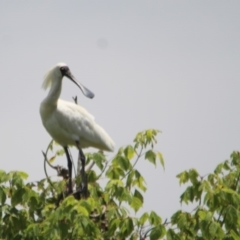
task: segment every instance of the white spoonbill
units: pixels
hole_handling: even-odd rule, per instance
[[[65,76],[75,83],[81,90],[86,97],[93,98],[94,94],[75,79],[75,78],[71,73],[68,66],[64,63],[59,63],[48,71],[45,77],[42,87],[45,89],[50,88],[50,90],[46,98],[42,102],[40,106],[40,113],[43,125],[52,138],[61,145],[64,149],[67,157],[69,174],[69,185],[68,192],[72,193],[72,161],[67,147],[74,144],[79,150],[79,155],[82,162],[82,182],[84,175],[85,158],[81,148],[92,147],[102,150],[110,151],[114,151],[114,142],[105,131],[105,130],[96,123],[93,116],[84,108],[74,103],[65,101],[58,99],[61,93],[62,81],[63,77]]]

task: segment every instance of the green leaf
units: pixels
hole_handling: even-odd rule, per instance
[[[62,239],[66,239],[69,234],[68,229],[69,231],[69,227],[67,223],[66,225],[66,222],[63,221],[59,222],[58,228],[59,226],[60,234]]]
[[[10,175],[5,172],[6,171],[0,170],[0,183],[3,183],[9,180],[10,179]]]
[[[145,134],[146,134],[146,137],[148,141],[151,141],[153,137],[153,131],[151,130],[147,130]]]
[[[121,207],[117,209],[119,210],[118,213],[119,215],[119,211],[121,213],[121,217],[124,218],[128,217],[129,213],[128,209],[124,207]]]
[[[155,166],[156,164],[156,153],[154,151],[150,150],[148,151],[147,151],[145,155],[145,159],[154,164]]]
[[[96,181],[97,177],[96,172],[92,170],[90,170],[87,175],[88,181],[88,183],[94,183]]]
[[[216,236],[216,233],[218,229],[218,227],[217,223],[213,222],[210,224],[209,231],[209,232],[212,236]]]
[[[117,155],[122,155],[124,152],[124,147],[120,147],[118,150]]]
[[[135,144],[134,149],[137,149],[139,146],[144,147],[145,147],[146,149],[147,145],[151,145],[152,149],[153,147],[153,145],[157,142],[155,136],[156,138],[156,135],[161,131],[153,129],[148,129],[150,130],[143,131],[138,133],[136,136],[134,140]]]
[[[187,188],[180,197],[181,201],[181,202],[185,202],[186,204],[190,201],[191,202],[193,202],[195,198],[198,199],[199,195],[200,192],[195,187],[191,186],[187,187]]]
[[[181,229],[185,228],[188,224],[188,221],[191,217],[189,213],[186,213],[184,212],[180,214],[177,222],[178,227]]]
[[[11,172],[12,177],[11,181],[12,179],[12,185],[18,187],[22,187],[24,183],[23,184],[23,179],[21,178],[17,172],[13,171],[14,172]]]
[[[240,236],[233,230],[230,230],[230,233],[234,240],[240,240]]]
[[[131,218],[126,218],[128,219],[124,219],[121,225],[120,223],[120,226],[122,227],[120,227],[122,235],[124,238],[124,239],[131,234],[134,228],[133,222]]]
[[[198,212],[198,216],[199,216],[201,220],[205,220],[207,215],[207,211],[205,211],[199,210]]]
[[[96,152],[98,153],[94,153],[92,156],[93,161],[94,161],[101,171],[102,169],[103,171],[104,166],[103,162],[104,163],[106,162],[106,158],[104,154],[101,152]]]
[[[135,186],[135,185],[141,189],[141,190],[146,191],[146,187],[144,183],[145,183],[145,181],[143,177],[141,175],[136,169],[135,171],[135,178],[132,183],[133,186]]]
[[[135,174],[135,170],[133,170],[128,174],[126,183],[126,187],[131,187],[133,183],[133,178]]]
[[[151,230],[150,236],[150,240],[154,240],[159,239],[165,235],[166,231],[164,227],[165,226],[160,225],[155,227]]]
[[[106,174],[107,177],[111,179],[119,179],[121,177],[125,176],[125,171],[124,173],[123,169],[118,166],[110,166],[107,171]]]
[[[236,194],[238,193],[233,190],[229,188],[225,188],[225,187],[221,189],[223,192],[229,193],[234,195],[238,195]]]
[[[143,203],[144,200],[142,194],[136,189],[135,188],[134,197],[138,198],[138,199]]]
[[[198,180],[197,179],[199,175],[197,171],[194,169],[190,169],[188,174],[189,178],[192,183],[193,184],[199,183],[198,182]]]
[[[118,186],[123,187],[124,185],[122,181],[118,179],[111,179],[113,180],[109,180],[106,186],[106,188],[107,190],[113,188],[113,186],[116,186],[114,185]]]
[[[19,176],[23,179],[27,179],[28,178],[28,174],[24,172],[19,171],[17,172]]]
[[[84,200],[80,201],[79,200],[79,205],[83,207],[87,210],[89,214],[93,211],[93,204],[92,206],[93,202],[89,200],[86,201]]]
[[[38,197],[36,196],[32,196],[30,197],[28,202],[30,202],[28,204],[31,209],[34,209],[38,207],[39,201]]]
[[[155,226],[161,224],[162,220],[154,211],[151,211],[150,215],[149,216],[149,220],[150,224]]]
[[[230,223],[230,225],[236,223],[238,220],[238,210],[234,207],[230,205],[229,205],[226,211],[225,217],[226,223],[227,221],[229,225]]]
[[[130,160],[135,156],[135,152],[134,148],[130,145],[128,145],[124,150],[125,157],[126,157]]]
[[[56,155],[54,156],[53,156],[47,161],[51,164],[55,161],[56,157]]]
[[[147,212],[143,214],[139,219],[139,221],[140,225],[144,225],[147,220],[148,220],[149,216],[149,215]]]
[[[85,216],[89,216],[89,212],[88,211],[85,207],[78,205],[77,204],[74,208],[76,211],[77,209],[77,212]]]
[[[214,171],[215,174],[220,174],[222,171],[223,167],[223,163],[219,163],[221,164],[218,164]]]
[[[134,148],[136,149],[140,144],[141,147],[144,143],[143,134],[143,132],[139,132],[136,136],[134,140],[135,144],[136,143]]]
[[[139,234],[136,232],[135,232],[130,236],[129,240],[138,240],[139,238]]]
[[[118,188],[117,186],[115,190],[114,197],[115,195],[117,199],[121,202],[123,201],[130,202],[130,201],[132,197],[130,193],[126,188],[118,186]]]
[[[173,229],[168,229],[167,234],[167,240],[182,240],[182,238],[178,235],[180,234],[176,234]]]
[[[65,150],[63,149],[59,149],[56,153],[57,156],[63,156],[65,154]]]
[[[178,211],[172,215],[171,220],[172,224],[177,224],[178,220],[179,220],[180,216],[182,213],[182,211],[180,210]]]
[[[127,233],[128,231],[127,235],[128,235],[132,232],[134,228],[133,221],[131,218],[128,218],[126,222],[127,230],[128,230]]]
[[[224,236],[225,238],[225,234],[220,225],[218,222],[212,222],[209,227],[209,233],[210,233],[212,237],[217,237],[219,239],[223,239]]]
[[[139,198],[135,197],[132,197],[130,206],[135,210],[136,213],[142,206],[142,202]]]
[[[119,228],[120,219],[114,218],[111,220],[110,219],[108,232],[110,236],[113,236],[115,231],[116,231],[117,228]]]
[[[165,167],[164,159],[161,153],[159,152],[157,152],[157,156],[160,161],[160,165],[161,164],[164,169]]]
[[[108,232],[111,237],[119,226],[119,224],[120,220],[117,218],[113,218],[109,223],[109,227]]]
[[[235,166],[239,166],[240,164],[240,152],[235,151],[231,154],[231,160],[232,158],[231,162],[231,165]]]
[[[187,171],[185,171],[181,173],[176,176],[176,177],[180,179],[179,180],[180,186],[183,182],[184,183],[188,182],[189,178],[189,175]]]
[[[14,191],[11,199],[11,203],[14,207],[15,206],[20,203],[22,202],[23,195],[24,195],[26,191],[25,190],[24,188],[18,188],[18,189]]]
[[[6,200],[6,194],[4,188],[5,187],[0,186],[0,201],[2,206],[4,204]]]
[[[231,169],[229,165],[229,161],[227,160],[226,160],[223,165],[223,168],[226,170],[230,170]]]
[[[112,165],[115,167],[119,167],[125,171],[129,170],[131,166],[128,158],[127,158],[123,156],[117,155],[112,161]]]

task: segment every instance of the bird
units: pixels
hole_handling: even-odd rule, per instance
[[[63,63],[58,63],[46,73],[42,86],[43,89],[50,89],[47,95],[40,105],[40,114],[43,126],[53,139],[62,146],[65,152],[67,159],[69,175],[68,190],[69,195],[73,192],[72,183],[72,161],[69,149],[70,146],[75,146],[79,151],[79,157],[82,163],[81,178],[82,176],[82,190],[86,187],[83,179],[85,179],[85,157],[82,150],[83,148],[92,147],[105,151],[113,152],[115,143],[103,128],[95,122],[94,117],[83,107],[77,104],[59,99],[61,92],[63,78],[66,77],[78,86],[82,92],[86,97],[91,99],[94,97],[94,93],[89,90],[76,79],[71,72],[67,64]]]

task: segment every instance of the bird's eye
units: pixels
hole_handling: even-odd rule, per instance
[[[63,76],[69,71],[69,68],[67,66],[63,66],[59,68],[61,69],[60,70]]]

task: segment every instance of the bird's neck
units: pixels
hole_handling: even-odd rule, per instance
[[[44,99],[44,103],[50,106],[56,106],[56,105],[61,93],[62,81],[60,80],[58,81],[53,82],[49,92],[46,98]]]

